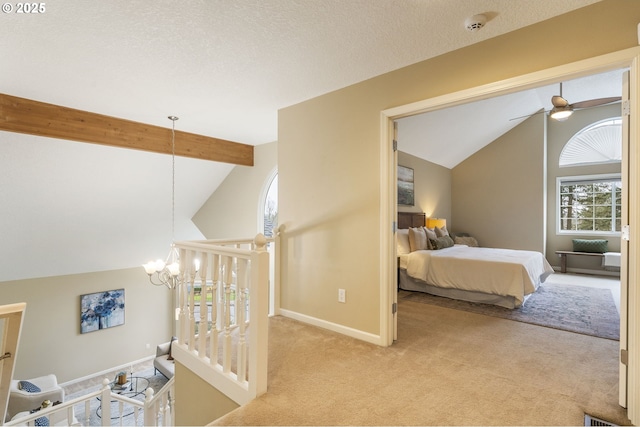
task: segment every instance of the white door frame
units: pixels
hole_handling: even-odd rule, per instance
[[[380,285],[380,340],[382,345],[392,345],[396,323],[396,315],[392,313],[394,298],[397,288],[396,251],[394,225],[396,220],[397,194],[393,162],[395,158],[392,146],[393,130],[393,121],[400,118],[467,103],[490,97],[503,95],[584,76],[621,68],[630,68],[631,109],[630,144],[630,167],[638,171],[640,156],[638,123],[640,79],[638,68],[640,61],[640,46],[624,50],[476,87],[381,111],[380,136],[380,212],[381,218]],[[628,323],[628,397],[628,418],[635,424],[640,424],[640,313],[640,291],[637,287],[639,275],[637,262],[629,262]],[[640,179],[637,173],[630,177],[629,188],[630,227],[629,260],[638,260],[640,255],[638,243],[640,239],[640,201],[637,196],[640,189]]]

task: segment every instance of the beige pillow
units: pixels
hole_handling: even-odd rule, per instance
[[[449,236],[449,233],[446,227],[447,226],[445,226],[441,228],[439,227],[435,227],[435,232],[437,237],[440,237]]]
[[[402,255],[407,254],[411,252],[409,237],[409,229],[398,229],[396,234],[397,244],[397,255]]]
[[[428,239],[435,239],[439,236],[436,235],[435,229],[427,228],[425,226],[425,229],[427,236]]]
[[[418,227],[414,228],[409,228],[409,240],[411,252],[418,250],[423,250],[428,249],[428,242],[425,231],[424,227]]]

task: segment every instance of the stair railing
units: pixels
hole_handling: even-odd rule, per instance
[[[31,426],[36,425],[36,420],[46,418],[48,425],[86,426],[95,425],[107,426],[124,424],[124,417],[133,416],[132,425],[157,426],[175,426],[174,407],[175,403],[174,394],[174,378],[170,379],[156,394],[152,388],[147,388],[144,401],[137,400],[112,392],[110,384],[110,380],[105,378],[101,389],[47,408],[40,410],[12,420],[3,425],[8,426]],[[101,424],[92,423],[91,416],[93,411],[99,412]],[[84,409],[75,412],[76,405],[82,405]],[[100,401],[99,406],[91,405],[96,399]]]
[[[270,277],[268,243],[277,247],[277,241],[258,234],[255,239],[217,240],[190,242],[176,242],[181,261],[178,291],[179,310],[178,319],[178,342],[173,345],[172,356],[179,362],[240,405],[245,404],[267,390],[267,351]]]

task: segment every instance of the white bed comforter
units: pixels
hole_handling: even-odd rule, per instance
[[[401,267],[406,269],[409,276],[439,287],[460,289],[487,293],[504,296],[512,296],[518,301],[517,305],[522,304],[526,295],[535,292],[537,288],[553,270],[541,252],[517,250],[470,247],[463,245],[456,245],[452,247],[439,250],[420,250],[401,256]]]

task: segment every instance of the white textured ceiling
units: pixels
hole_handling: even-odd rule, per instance
[[[95,1],[61,0],[47,2],[44,14],[3,13],[0,20],[0,92],[112,116],[168,127],[166,115],[180,116],[176,129],[255,145],[277,140],[278,109],[404,66],[591,4],[598,0],[284,0]],[[171,170],[168,156],[0,132],[1,208],[0,281],[131,267],[166,254],[170,242],[171,224],[167,195]],[[176,239],[202,238],[189,219],[230,171],[230,165],[179,158],[176,168]],[[464,19],[480,12],[492,17],[483,30],[473,33],[464,30]]]

